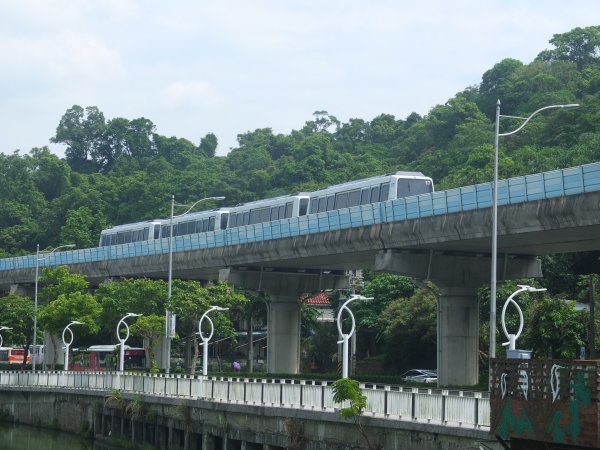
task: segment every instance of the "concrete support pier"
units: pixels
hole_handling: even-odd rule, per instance
[[[268,339],[267,348],[268,372],[278,374],[299,373],[300,367],[300,304],[299,299],[302,294],[320,291],[326,289],[347,289],[350,283],[344,271],[327,271],[300,269],[296,270],[290,269],[283,271],[266,271],[261,267],[248,269],[230,268],[224,269],[219,272],[219,279],[240,287],[247,289],[267,292],[270,297],[268,321],[267,326]]]
[[[410,276],[422,280],[430,280],[436,284],[440,290],[438,305],[437,354],[438,383],[443,386],[452,385],[472,385],[478,383],[479,327],[479,307],[477,295],[478,289],[489,284],[491,263],[490,256],[475,254],[457,254],[438,252],[424,252],[416,253],[387,250],[376,255],[375,270]],[[541,277],[541,263],[539,259],[531,257],[514,258],[507,255],[501,255],[498,259],[498,280]]]

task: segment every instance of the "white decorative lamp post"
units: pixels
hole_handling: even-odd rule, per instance
[[[78,324],[83,324],[82,322],[76,321],[71,321],[64,329],[62,335],[62,339],[65,351],[64,356],[64,366],[63,370],[68,372],[69,368],[69,350],[74,338],[73,331],[69,328],[73,325]],[[68,330],[70,337],[69,343],[67,342],[65,336]]]
[[[516,350],[516,340],[518,339],[522,332],[524,324],[524,320],[522,310],[513,298],[523,292],[541,292],[547,290],[544,288],[536,288],[526,285],[518,285],[520,288],[511,294],[506,301],[503,307],[501,317],[501,322],[504,333],[508,340],[508,341],[502,344],[504,346],[508,346],[508,352]],[[505,317],[506,309],[510,303],[514,304],[519,314],[520,320],[519,328],[516,334],[509,334],[506,327]]]
[[[348,306],[349,303],[355,300],[371,300],[374,298],[358,295],[352,295],[340,308],[337,317],[337,325],[339,333],[343,339],[337,343],[342,343],[342,358],[343,362],[342,371],[342,378],[347,378],[348,374],[349,344],[348,346],[349,340],[354,333],[355,329],[355,318]],[[352,325],[349,333],[343,333],[342,328],[342,311],[347,311],[351,319]]]
[[[203,345],[203,375],[206,376],[207,375],[208,361],[208,344],[214,333],[214,325],[208,314],[213,311],[225,311],[230,309],[217,306],[211,306],[201,317],[199,321],[199,331],[198,333],[202,341],[203,342],[199,345]],[[202,322],[206,318],[210,326],[210,333],[206,338],[202,331]]]
[[[118,323],[117,328],[117,336],[120,343],[119,362],[119,368],[120,372],[124,372],[124,361],[125,343],[129,337],[130,333],[129,327],[125,320],[130,317],[138,317],[143,314],[127,313]],[[120,334],[120,330],[121,326],[124,326],[126,330],[126,334],[123,339]]]

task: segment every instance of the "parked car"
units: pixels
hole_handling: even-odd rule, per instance
[[[433,370],[421,369],[410,369],[401,376],[401,379],[405,381],[409,381],[429,383],[437,383],[437,372]]]

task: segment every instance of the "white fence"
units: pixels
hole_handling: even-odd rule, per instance
[[[161,396],[183,397],[225,402],[276,407],[300,408],[331,412],[342,406],[333,402],[332,382],[289,379],[262,379],[238,377],[211,377],[176,375],[160,375],[110,372],[0,372],[0,386],[15,387],[34,387],[68,389],[85,389],[109,391],[116,388],[123,392]],[[481,392],[396,386],[361,383],[360,387],[367,398],[366,415],[400,420],[423,421],[479,428],[490,426],[490,412],[489,393]]]

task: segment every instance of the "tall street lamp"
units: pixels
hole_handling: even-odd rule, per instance
[[[521,130],[529,121],[533,117],[539,113],[548,109],[559,108],[570,108],[579,106],[579,104],[567,104],[551,105],[540,108],[527,117],[509,116],[500,114],[500,100],[498,100],[496,110],[494,153],[494,174],[492,198],[492,243],[490,296],[491,294],[490,309],[490,339],[489,348],[490,368],[491,366],[491,359],[496,357],[496,300],[497,278],[497,220],[498,198],[498,159],[499,137],[512,135]],[[499,126],[501,117],[516,119],[524,121],[521,125],[512,131],[504,133],[499,133]]]
[[[64,357],[64,366],[63,370],[68,372],[69,368],[69,349],[73,341],[74,337],[72,330],[69,328],[73,325],[80,324],[84,323],[77,321],[71,321],[64,329],[62,335],[62,339],[65,350]],[[70,339],[68,344],[65,338],[67,330],[70,334]]]
[[[208,314],[213,311],[225,311],[230,309],[217,306],[211,306],[201,317],[198,325],[199,329],[198,333],[202,341],[203,349],[203,375],[206,376],[207,375],[208,361],[208,344],[214,333],[214,325]],[[208,320],[210,327],[210,333],[206,338],[203,334],[202,329],[202,323],[204,319]]]
[[[32,367],[32,371],[34,374],[36,370],[37,358],[37,317],[38,295],[38,286],[39,270],[40,254],[47,255],[42,258],[43,260],[49,255],[60,249],[65,248],[70,248],[75,247],[75,244],[68,244],[59,246],[53,249],[48,251],[44,251],[40,252],[39,245],[37,243],[36,250],[35,279],[34,308],[34,315],[33,338],[33,348],[31,360]]]
[[[13,327],[0,326],[0,331],[7,330],[11,330],[12,328]],[[0,347],[2,347],[3,343],[3,339],[1,333],[0,335]]]
[[[509,296],[504,305],[502,310],[501,319],[502,326],[504,333],[508,340],[508,342],[501,344],[504,346],[508,346],[508,350],[516,350],[516,340],[518,339],[522,332],[524,324],[524,320],[522,311],[518,304],[513,299],[515,296],[523,292],[541,292],[547,290],[544,288],[536,288],[526,285],[518,285],[519,289],[514,292]],[[509,334],[506,327],[505,316],[507,306],[511,303],[513,303],[519,313],[520,321],[518,332],[515,334]]]
[[[129,337],[130,333],[129,327],[125,320],[130,317],[138,317],[142,315],[142,314],[131,313],[127,313],[118,323],[117,328],[117,337],[120,343],[119,366],[120,373],[124,371],[124,363],[125,343]],[[126,334],[123,339],[120,334],[120,330],[121,326],[124,326],[126,330]]]
[[[172,278],[173,240],[173,219],[183,216],[188,213],[198,204],[204,201],[213,200],[218,201],[226,199],[222,196],[212,197],[207,197],[199,200],[190,205],[176,204],[174,195],[172,195],[170,220],[169,223],[169,247],[168,280],[168,294],[167,303],[170,302],[172,290]],[[171,345],[172,311],[166,310],[166,328],[165,332],[166,340],[166,360],[165,373],[170,373]],[[174,212],[175,206],[188,208],[184,213],[174,216]]]
[[[348,343],[355,330],[355,318],[348,306],[349,303],[355,300],[372,300],[372,297],[366,297],[359,295],[352,295],[339,309],[337,317],[337,325],[339,333],[343,339],[337,344],[343,343],[342,354],[343,363],[342,370],[342,378],[348,378],[348,369],[349,349]],[[351,319],[352,325],[349,333],[343,333],[341,319],[344,310],[347,311]]]

